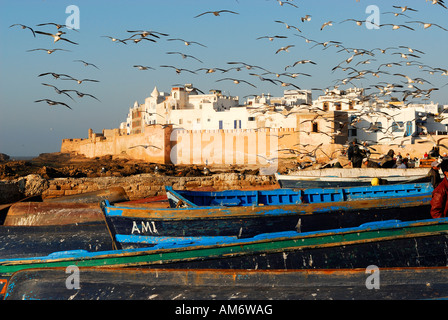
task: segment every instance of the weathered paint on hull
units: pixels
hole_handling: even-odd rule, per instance
[[[9,282],[5,296],[5,300],[212,300],[361,300],[401,300],[434,299],[448,297],[448,267],[440,268],[403,268],[374,270],[377,282],[371,281],[374,286],[366,287],[366,280],[370,275],[365,269],[321,270],[256,270],[193,270],[109,269],[79,268],[82,284],[78,289],[66,289],[67,272],[65,268],[43,269],[34,269],[22,271],[13,275]]]
[[[307,204],[276,206],[266,206],[234,207],[230,208],[220,207],[182,208],[162,210],[153,210],[146,208],[125,208],[117,206],[110,206],[103,208],[108,225],[112,235],[120,234],[127,235],[176,236],[229,236],[250,237],[262,233],[298,230],[302,232],[341,228],[355,227],[367,222],[385,220],[399,220],[406,221],[427,219],[431,218],[429,204],[431,197],[427,194],[426,196],[397,199],[381,199],[346,202]]]
[[[43,257],[24,259],[0,260],[0,274],[6,276],[24,269],[47,267],[66,267],[74,264],[80,267],[142,267],[161,268],[266,269],[318,269],[363,268],[373,264],[380,268],[403,267],[424,267],[447,266],[448,228],[448,219],[444,218],[405,223],[385,222],[378,226],[374,225],[338,230],[300,234],[289,232],[271,235],[261,235],[251,239],[238,239],[215,245],[187,245],[175,247],[135,249],[93,253],[81,252],[70,252]]]
[[[113,243],[106,226],[104,222],[93,222],[89,223],[64,225],[58,226],[0,226],[0,259],[8,259],[47,255],[57,251],[62,251],[82,249],[92,251],[101,251],[113,249]]]
[[[107,200],[111,203],[119,202],[124,201],[128,201],[129,199],[123,187],[111,187],[111,188],[95,191],[66,196],[51,198],[47,198],[43,200],[44,202],[59,203],[99,203],[103,200]]]
[[[3,225],[8,226],[31,226],[60,225],[76,223],[82,223],[98,221],[104,221],[101,209],[99,204],[87,203],[61,203],[39,202],[21,202],[11,206],[5,219]]]

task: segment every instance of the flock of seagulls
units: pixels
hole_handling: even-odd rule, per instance
[[[418,48],[412,48],[400,43],[395,46],[371,48],[357,48],[341,41],[313,39],[305,31],[317,18],[301,9],[302,5],[296,5],[293,0],[276,1],[279,5],[298,12],[296,23],[272,19],[273,30],[277,26],[284,34],[257,35],[253,40],[266,40],[268,45],[277,47],[271,52],[285,63],[282,70],[270,70],[272,67],[255,65],[244,61],[228,61],[225,65],[194,68],[187,68],[168,63],[159,65],[160,68],[171,69],[177,74],[230,74],[219,78],[216,82],[230,82],[234,84],[257,88],[257,81],[287,88],[303,89],[294,81],[303,77],[312,77],[312,72],[305,73],[297,70],[305,66],[320,68],[320,62],[314,58],[313,50],[324,50],[330,53],[332,58],[345,55],[328,71],[328,75],[341,75],[328,87],[310,89],[327,93],[346,85],[365,88],[364,100],[376,100],[398,96],[408,104],[414,99],[429,99],[430,95],[441,88],[434,86],[431,81],[422,76],[416,76],[414,72],[422,72],[428,75],[448,76],[447,67],[430,65],[422,62],[426,53]],[[99,36],[119,45],[151,45],[165,41],[182,44],[183,49],[166,51],[166,56],[178,56],[183,61],[204,65],[205,59],[188,53],[189,47],[197,47],[199,52],[208,50],[209,46],[200,42],[180,37],[172,37],[168,33],[151,30],[138,29],[125,31],[124,36],[106,35]],[[420,26],[423,30],[432,29],[442,33],[448,31],[445,27],[435,23],[417,20],[412,17],[418,10],[408,6],[390,6],[391,10],[383,13],[393,19],[392,23],[378,24],[379,29],[402,30],[413,32]],[[35,37],[52,38],[53,44],[64,43],[75,47],[80,44],[68,38],[72,30],[63,25],[55,23],[43,23],[35,27],[56,27],[55,32],[37,30],[33,27],[21,24],[14,24],[10,26],[27,30]],[[317,34],[326,35],[328,29],[351,23],[355,26],[361,27],[367,22],[356,18],[348,18],[340,21],[324,20],[318,23]],[[211,10],[196,14],[191,18],[205,21],[209,18],[222,23],[227,16],[242,16],[239,12],[228,10]],[[100,101],[94,95],[73,89],[61,89],[59,85],[42,82],[43,86],[51,88],[60,96],[68,97],[72,102],[76,93],[77,98],[88,97]],[[56,81],[62,80],[81,84],[86,82],[97,83],[98,80],[45,71],[37,77],[51,76]],[[355,127],[360,116],[368,114],[372,119],[380,115],[378,110],[368,109],[363,111],[349,124]],[[68,104],[57,99],[38,99],[36,103],[44,102],[51,106],[61,106],[72,109]],[[157,68],[153,63],[129,64],[137,70],[148,72]],[[42,51],[52,55],[55,51],[71,52],[62,48],[49,48],[42,47],[28,50],[28,52]],[[310,151],[300,148],[289,152],[313,157],[321,145]],[[71,61],[99,70],[98,66],[81,59]],[[447,9],[443,0],[430,0],[430,4]],[[335,119],[328,119],[340,129],[347,125]],[[309,112],[323,111],[313,106],[302,105]],[[371,128],[363,128],[363,130],[381,130],[389,133],[392,128]],[[262,113],[273,110],[266,106],[254,111]],[[282,111],[286,118],[294,113]],[[312,59],[302,56],[308,52],[312,55]],[[238,72],[239,76],[231,75]],[[402,42],[399,37],[396,42]],[[371,85],[364,85],[373,81]],[[336,130],[334,135],[341,131]]]
[[[45,31],[35,30],[28,26],[21,24],[14,24],[9,27],[19,26],[23,29],[29,29],[35,38],[37,33],[37,35],[45,35],[53,38],[53,45],[59,41],[64,41],[73,45],[80,45],[62,35],[67,35],[67,31],[61,31],[66,29],[72,31],[77,31],[66,26],[66,25],[51,22],[49,23],[42,23],[35,26],[37,27],[52,26],[56,28],[56,33],[47,32]],[[74,81],[80,84],[84,82],[99,82],[98,80],[85,78],[79,79],[67,74],[64,74],[52,72],[45,72],[38,75],[37,77],[51,76],[56,80],[65,80]],[[85,93],[72,89],[60,89],[54,85],[46,83],[42,83],[42,85],[52,88],[59,95],[63,95],[69,98],[73,101],[75,101],[69,92],[74,92],[80,98],[85,96],[90,97],[98,101],[101,101],[96,97],[89,93]],[[44,98],[33,101],[36,103],[44,102],[51,106],[57,106],[59,105],[67,108],[73,110],[67,103],[55,100],[55,99]],[[53,48],[49,49],[45,48],[37,48],[28,50],[26,52],[43,51],[48,54],[51,54],[57,51],[72,52],[70,50],[59,48]],[[78,59],[72,61],[82,63],[85,67],[91,66],[99,70],[98,66],[84,60]]]

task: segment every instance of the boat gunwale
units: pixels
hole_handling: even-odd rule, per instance
[[[103,214],[108,218],[118,217],[129,218],[136,218],[160,220],[184,220],[207,219],[227,219],[230,217],[241,218],[274,216],[307,215],[323,213],[331,213],[331,211],[344,210],[370,210],[374,208],[389,209],[397,206],[397,198],[383,197],[377,198],[331,202],[290,204],[272,205],[257,205],[226,207],[224,206],[206,206],[171,208],[156,208],[132,207],[112,205],[106,200],[102,206]],[[400,207],[404,208],[408,207],[426,205],[422,202],[429,200],[433,194],[425,193],[420,195],[403,196],[399,198],[401,200]],[[277,212],[282,209],[282,213]]]

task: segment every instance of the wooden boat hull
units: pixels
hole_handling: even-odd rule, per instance
[[[196,300],[282,300],[402,300],[435,299],[448,297],[448,268],[386,268],[375,270],[379,287],[367,287],[366,282],[371,273],[365,269],[297,270],[183,270],[164,269],[163,270],[124,268],[114,269],[79,268],[82,285],[78,288],[68,290],[66,285],[67,275],[66,268],[33,269],[17,272],[11,278],[5,291],[5,300]],[[263,307],[263,311],[267,313],[272,312],[272,306],[267,308]]]
[[[123,187],[112,187],[110,188],[96,191],[88,192],[72,195],[50,198],[46,198],[43,200],[44,202],[57,203],[100,203],[100,201],[107,199],[111,203],[126,201],[130,200],[129,199]]]
[[[380,268],[407,267],[439,267],[448,265],[447,255],[448,239],[448,218],[443,218],[408,222],[389,221],[373,223],[354,228],[305,233],[288,232],[259,235],[249,239],[225,239],[221,242],[217,236],[207,241],[172,243],[165,243],[159,237],[159,244],[151,248],[132,249],[95,252],[78,251],[55,253],[48,256],[19,259],[0,259],[0,275],[9,276],[18,271],[32,268],[65,267],[74,265],[80,267],[137,267],[199,269],[244,269],[265,270],[280,269],[284,270],[305,269],[342,269],[365,268],[370,265],[375,265]]]
[[[386,184],[399,184],[425,182],[429,182],[428,172],[428,168],[396,169],[357,168],[347,169],[341,169],[331,168],[333,169],[306,170],[292,173],[287,175],[283,175],[276,173],[275,176],[281,188],[320,188],[339,187],[362,186],[367,186],[371,185],[372,179],[377,178],[381,179]]]
[[[81,224],[77,224],[48,226],[0,226],[0,259],[20,258],[24,257],[48,255],[56,251],[62,251],[82,249],[92,251],[98,251],[111,250],[113,247],[113,243],[104,221],[99,222],[93,222]]]
[[[40,202],[21,202],[11,206],[5,219],[3,225],[8,226],[33,226],[56,225],[61,225],[77,223],[82,223],[98,221],[104,221],[101,209],[98,204],[88,203],[62,203]]]
[[[211,207],[160,209],[111,206],[105,202],[102,206],[107,224],[113,237],[120,235],[173,237],[187,236],[237,236],[241,238],[251,237],[261,233],[298,230],[302,232],[306,232],[329,229],[356,227],[365,222],[387,220],[401,220],[406,221],[426,219],[430,219],[430,195],[415,197],[406,197],[399,199],[375,199],[360,201],[325,203],[303,204],[279,206],[274,208],[266,206],[234,207]],[[121,248],[139,247],[138,243],[121,244]]]

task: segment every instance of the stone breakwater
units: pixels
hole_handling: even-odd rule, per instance
[[[271,189],[278,188],[279,186],[274,176],[256,175],[248,175],[237,173],[222,173],[207,176],[195,177],[183,177],[163,176],[155,174],[141,174],[124,177],[105,177],[83,178],[63,178],[45,179],[37,174],[31,174],[24,177],[9,181],[0,181],[0,204],[10,203],[21,199],[25,197],[41,195],[43,199],[66,196],[105,189],[112,187],[123,187],[127,194],[130,200],[134,200],[154,196],[165,195],[165,186],[171,186],[175,189],[180,190],[213,190],[218,191],[234,189]]]

